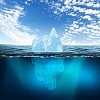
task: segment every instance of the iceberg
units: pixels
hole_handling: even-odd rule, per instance
[[[59,74],[59,73],[63,72],[64,68],[63,62],[64,58],[32,58],[32,64],[34,64],[35,68],[35,75],[38,80],[42,81],[46,88],[50,90],[52,90],[56,88],[56,81],[57,77]],[[63,52],[62,45],[59,37],[55,29],[56,28],[52,28],[52,29],[49,35],[46,35],[41,38],[34,40],[32,44],[32,51],[35,52]]]
[[[45,50],[44,46],[44,42],[40,39],[39,41],[39,39],[35,39],[33,42],[32,47],[32,51],[37,52],[44,52]]]
[[[56,28],[52,28],[51,32],[50,33],[48,41],[48,45],[47,52],[62,52],[63,50],[62,46],[61,41],[55,29]]]
[[[42,37],[44,38],[40,38],[38,39],[33,41],[32,46],[32,51],[35,52],[63,52],[63,50],[62,46],[61,41],[57,33],[55,28],[52,28],[52,29],[49,35],[46,35]]]
[[[36,65],[35,66],[35,74],[36,78],[42,82],[45,86],[47,89],[52,90],[56,88],[56,83],[57,77],[59,74],[60,73],[64,71],[64,67],[63,62],[64,58],[32,58],[32,64]]]

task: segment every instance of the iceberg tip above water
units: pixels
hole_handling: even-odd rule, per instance
[[[40,38],[38,39],[33,41],[32,46],[32,51],[35,52],[63,52],[63,50],[62,46],[61,41],[57,33],[55,28],[52,28],[52,29],[49,35],[46,35],[42,37],[44,38]]]

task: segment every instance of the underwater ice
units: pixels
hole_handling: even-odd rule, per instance
[[[52,28],[52,31],[51,29],[50,35],[46,35],[43,37],[33,41],[32,46],[32,51],[35,52],[62,52],[63,50],[62,46],[61,41],[55,29],[56,28]]]
[[[32,62],[35,66],[35,75],[38,79],[38,80],[42,81],[46,88],[50,90],[54,90],[52,89],[56,88],[56,81],[58,74],[64,71],[64,67],[63,62],[64,58],[32,58]]]

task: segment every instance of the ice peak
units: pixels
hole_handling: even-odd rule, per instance
[[[57,33],[55,28],[52,28],[51,33],[50,31],[50,35],[46,35],[42,37],[44,38],[40,38],[39,40],[35,41],[33,41],[32,47],[32,51],[37,52],[63,52],[63,50],[62,46],[61,41]]]
[[[54,36],[58,38],[58,35],[55,28],[52,28],[51,32],[50,33],[50,37]]]

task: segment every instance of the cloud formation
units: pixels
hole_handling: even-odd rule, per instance
[[[28,27],[21,24],[19,20],[19,18],[25,15],[24,10],[24,8],[18,5],[15,5],[15,6],[11,8],[7,6],[6,7],[4,6],[5,2],[2,0],[0,0],[0,35],[1,33],[0,38],[0,43],[6,44],[10,43],[9,44],[26,45],[31,45],[33,40],[34,39],[38,37],[34,34],[31,34],[30,36],[30,32],[34,31]]]
[[[70,44],[73,43],[71,44],[82,43],[89,43],[100,44],[100,1],[98,0],[56,0],[58,1],[52,0],[53,1],[49,0],[40,0],[40,2],[44,3],[48,5],[49,5],[50,10],[56,15],[60,17],[64,15],[66,15],[65,32],[62,37],[61,39],[63,44],[68,44],[66,43]]]
[[[23,25],[19,20],[21,17],[25,16],[24,6],[28,5],[30,6],[30,3],[36,2],[39,3],[39,1],[41,5],[44,4],[48,5],[48,9],[45,10],[53,13],[58,20],[63,16],[67,18],[66,19],[64,25],[65,29],[63,33],[61,38],[62,42],[62,44],[74,44],[83,43],[100,44],[100,0],[25,0],[25,2],[22,2],[26,5],[22,6],[16,4],[15,6],[11,7],[10,7],[3,1],[7,1],[5,0],[0,0],[0,39],[0,43],[8,43],[25,44],[31,44],[33,39],[37,38],[37,37],[34,33],[38,32],[39,30],[40,29],[36,29],[36,31],[35,31],[27,26]],[[29,34],[32,33],[33,31],[33,34]]]
[[[4,1],[5,0],[0,0],[0,4],[5,4]]]

